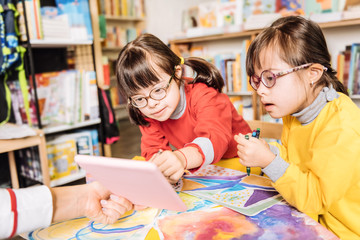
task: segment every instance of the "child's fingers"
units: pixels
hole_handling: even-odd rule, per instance
[[[242,138],[244,138],[244,135],[240,133],[236,135],[234,135],[234,137],[235,141],[239,143],[239,140]]]
[[[170,182],[174,184],[175,183],[183,176],[184,172],[185,171],[182,170],[178,171],[173,174],[169,177]]]

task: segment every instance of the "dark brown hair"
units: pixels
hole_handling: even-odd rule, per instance
[[[127,99],[138,92],[141,89],[154,85],[160,81],[159,77],[153,66],[154,64],[164,72],[170,75],[173,75],[177,65],[181,65],[181,59],[165,44],[158,38],[151,34],[142,34],[133,41],[129,43],[123,48],[119,54],[116,65],[116,76],[119,89],[121,94]],[[221,92],[224,85],[224,82],[218,69],[213,65],[205,60],[200,58],[191,57],[185,59],[184,64],[192,68],[196,75],[194,79],[190,84],[201,82]],[[148,125],[148,124],[140,110],[128,103],[127,107],[129,114],[130,120],[137,125]],[[186,80],[179,78],[173,77],[179,85]]]
[[[261,51],[269,47],[275,47],[278,51],[279,56],[283,61],[292,66],[297,66],[308,63],[319,63],[329,70],[324,71],[322,76],[314,86],[314,90],[320,87],[328,86],[332,84],[335,90],[342,93],[347,94],[344,85],[336,78],[336,71],[330,66],[331,59],[325,38],[321,29],[316,23],[299,16],[288,16],[276,20],[272,25],[261,32],[250,45],[248,51],[246,59],[246,70],[249,77],[255,74],[255,67],[261,68],[261,62],[259,55]]]

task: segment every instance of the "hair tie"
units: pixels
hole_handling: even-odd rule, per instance
[[[180,60],[180,65],[184,64],[184,59],[185,58],[181,57],[180,58],[181,62]]]

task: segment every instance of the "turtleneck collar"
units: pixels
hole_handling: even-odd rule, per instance
[[[292,116],[296,117],[299,122],[303,125],[306,125],[312,122],[318,115],[328,102],[329,102],[339,97],[339,95],[333,87],[331,84],[330,87],[324,87],[314,101],[307,107],[299,112],[291,114]]]
[[[179,103],[175,110],[169,118],[175,120],[180,118],[183,114],[185,110],[186,106],[186,100],[185,89],[184,84],[181,84],[180,87],[180,98]]]

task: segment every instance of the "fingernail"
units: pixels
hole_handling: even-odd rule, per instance
[[[114,195],[111,194],[110,197],[111,200],[118,201],[120,198],[118,196]]]
[[[107,201],[106,200],[102,200],[99,202],[103,205],[106,205],[107,203]]]
[[[105,212],[107,211],[107,208],[102,208],[102,211]]]

